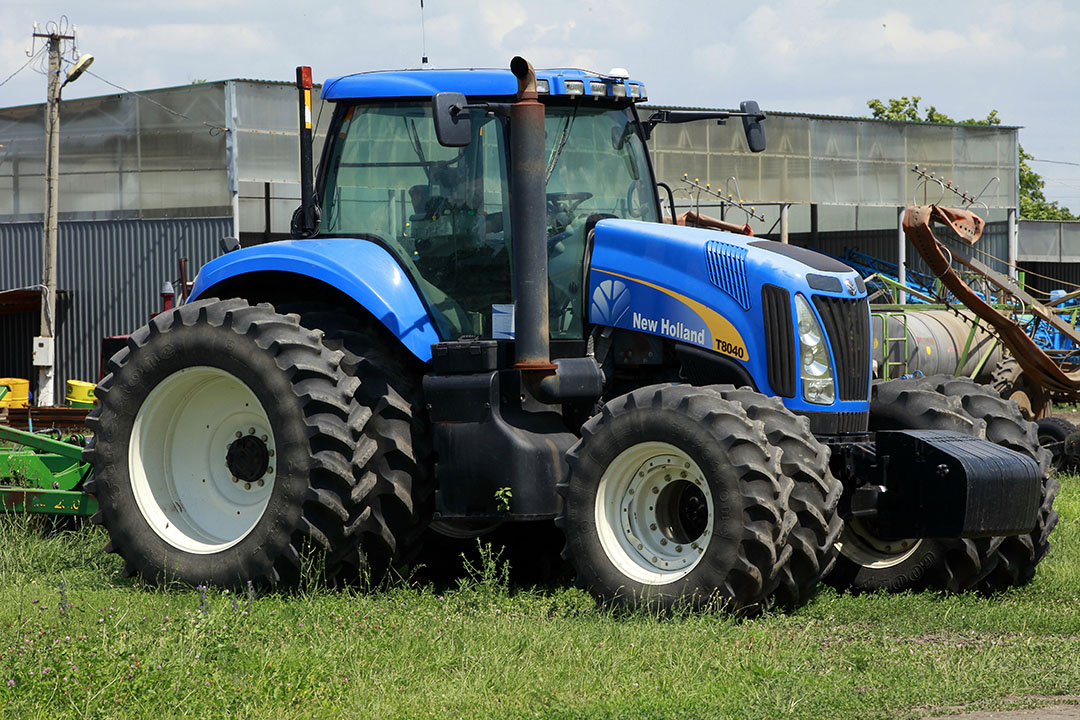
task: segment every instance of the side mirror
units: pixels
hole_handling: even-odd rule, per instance
[[[749,148],[754,153],[762,152],[766,147],[766,140],[765,131],[762,124],[766,115],[760,111],[757,101],[751,101],[740,102],[740,111],[747,114],[742,117],[744,130]]]
[[[432,110],[436,134],[439,143],[446,147],[460,147],[467,146],[471,140],[471,118],[466,108],[466,98],[462,93],[442,92],[434,95],[432,99]]]

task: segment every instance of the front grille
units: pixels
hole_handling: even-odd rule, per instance
[[[812,412],[801,411],[797,413],[809,419],[811,432],[817,435],[836,435],[867,432],[869,416],[869,412]]]
[[[762,308],[769,383],[774,393],[782,397],[794,397],[796,388],[796,375],[797,359],[792,317],[790,294],[785,288],[767,284],[762,286]]]
[[[834,358],[839,400],[867,400],[869,391],[871,342],[868,304],[866,298],[852,299],[815,295],[813,301],[824,323]]]
[[[746,274],[745,260],[748,253],[746,248],[717,241],[709,241],[706,245],[706,263],[710,279],[716,286],[731,296],[745,310],[750,309],[750,294]]]

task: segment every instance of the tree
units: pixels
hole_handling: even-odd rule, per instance
[[[1031,169],[1027,162],[1033,157],[1024,151],[1021,145],[1019,149],[1019,173],[1020,217],[1026,219],[1061,220],[1079,220],[1068,208],[1062,207],[1055,201],[1048,201],[1043,192],[1045,182],[1040,175]],[[969,119],[957,121],[939,111],[932,105],[925,109],[921,118],[919,104],[921,96],[890,98],[887,104],[878,99],[871,99],[867,103],[874,119],[895,121],[943,123],[967,125],[999,125],[1001,121],[996,110],[991,110],[985,119]]]

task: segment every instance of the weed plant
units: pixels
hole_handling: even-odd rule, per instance
[[[178,587],[154,588],[121,576],[122,562],[102,552],[104,532],[89,525],[73,529],[23,515],[0,517],[0,717],[9,718],[486,718],[916,718],[959,709],[996,709],[1080,701],[1080,557],[1080,477],[1064,477],[1052,553],[1030,585],[990,598],[929,593],[849,596],[826,589],[800,610],[741,620],[722,613],[612,612],[569,585],[521,586],[498,549],[482,545],[456,581],[444,584],[404,579],[372,592],[329,590],[312,581],[293,594]]]

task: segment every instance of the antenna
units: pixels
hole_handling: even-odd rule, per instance
[[[426,67],[429,61],[426,51],[426,31],[424,19],[424,0],[420,0],[422,43],[422,56],[421,63],[422,67]]]

